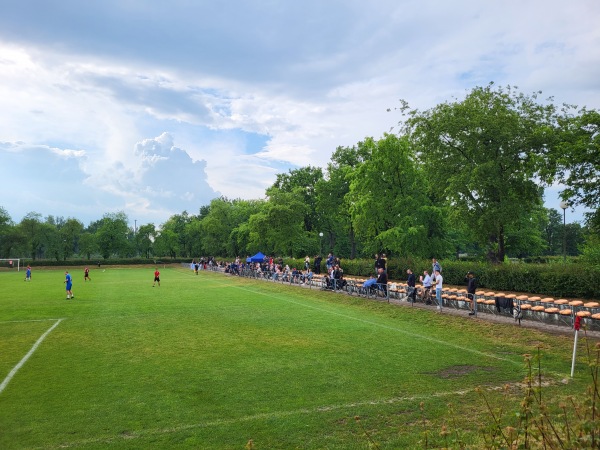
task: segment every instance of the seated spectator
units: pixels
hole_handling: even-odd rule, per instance
[[[339,265],[335,265],[334,268],[333,272],[334,288],[337,289],[342,289],[346,286],[347,282],[346,281],[343,277],[343,271]]]
[[[298,282],[300,281],[301,273],[297,268],[293,268],[291,272],[291,281],[294,282]]]
[[[368,280],[366,280],[363,284],[363,288],[366,290],[370,289],[372,287],[377,283],[377,279],[373,276],[370,276]]]
[[[313,277],[313,273],[310,268],[309,269],[303,272],[301,276],[301,281],[304,283],[310,283]]]

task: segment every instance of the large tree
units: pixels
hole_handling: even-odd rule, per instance
[[[96,234],[96,242],[101,255],[106,259],[116,254],[123,256],[128,252],[130,246],[127,239],[128,231],[129,233],[127,215],[123,212],[113,213],[105,214],[101,220],[101,223]]]
[[[430,197],[427,180],[409,145],[408,138],[387,134],[378,141],[370,138],[358,144],[362,152],[369,155],[353,174],[348,195],[353,224],[357,235],[365,244],[365,250],[371,253],[383,252],[392,252],[398,255],[409,255],[425,257],[434,256],[444,256],[453,250],[445,240],[443,205]]]
[[[488,257],[491,261],[501,262],[505,255],[505,236],[507,227],[515,226],[526,217],[531,216],[542,203],[542,189],[535,180],[545,162],[547,153],[555,141],[557,125],[556,108],[551,102],[538,103],[536,93],[530,96],[517,92],[513,87],[501,88],[490,84],[485,87],[476,87],[461,101],[446,102],[426,111],[406,110],[408,116],[404,123],[403,129],[410,137],[419,157],[423,162],[433,188],[450,201],[453,220],[465,223],[479,242],[487,247]]]
[[[580,205],[590,208],[591,212],[588,216],[588,222],[596,233],[600,233],[600,112],[593,110],[588,110],[584,108],[576,113],[572,113],[572,108],[567,108],[564,115],[560,120],[561,127],[560,142],[552,153],[554,163],[552,167],[557,169],[557,179],[567,187],[561,195],[571,206]]]
[[[313,231],[317,222],[315,205],[316,201],[315,187],[319,181],[323,179],[323,174],[322,169],[318,167],[307,166],[297,169],[289,170],[288,174],[278,174],[274,183],[267,191],[267,196],[271,195],[271,191],[274,189],[280,192],[291,193],[301,200],[307,207],[305,210],[304,225],[305,230],[309,232]]]

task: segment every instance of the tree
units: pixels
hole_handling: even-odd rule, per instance
[[[10,257],[12,250],[23,243],[23,236],[19,230],[15,226],[8,212],[4,208],[0,206],[0,253],[1,257]]]
[[[168,244],[169,252],[172,257],[176,257],[178,254],[182,256],[189,256],[191,253],[191,246],[192,244],[188,238],[186,231],[186,226],[190,223],[192,219],[186,211],[184,211],[180,214],[176,214],[170,217],[161,227],[161,236],[165,231],[169,231],[169,246]],[[176,244],[171,241],[174,236]]]
[[[348,255],[352,259],[357,256],[357,241],[350,211],[351,201],[348,195],[350,191],[350,184],[356,173],[357,168],[363,163],[366,156],[365,149],[356,147],[338,147],[332,156],[327,168],[327,176],[317,182],[315,188],[316,200],[317,232],[323,232],[326,237],[326,244],[325,253],[331,251],[338,255]],[[319,235],[319,245],[320,251],[322,243]],[[343,245],[345,240],[348,245]]]
[[[178,237],[176,233],[170,229],[161,230],[156,238],[154,246],[155,254],[159,256],[163,256],[176,257],[179,249],[180,245]]]
[[[315,187],[319,181],[323,179],[323,174],[322,169],[318,167],[307,166],[297,169],[291,170],[286,174],[278,174],[275,182],[267,191],[267,196],[271,195],[271,190],[275,189],[280,192],[292,193],[298,197],[306,205],[304,221],[304,229],[309,232],[314,230],[315,225],[317,221],[315,215],[316,208],[315,207],[316,200]]]
[[[41,220],[41,214],[34,212],[30,212],[23,218],[19,224],[19,228],[24,238],[26,247],[30,257],[35,260],[42,247],[42,236],[40,232],[42,223]]]
[[[249,218],[249,240],[251,248],[263,248],[264,252],[282,255],[300,257],[307,252],[306,242],[307,234],[304,229],[304,219],[308,208],[299,197],[292,193],[280,191],[271,187],[269,200],[260,211]]]
[[[403,110],[409,114],[403,126],[424,164],[433,188],[450,201],[452,218],[456,221],[463,221],[481,244],[487,247],[489,260],[496,262],[504,261],[506,229],[534,212],[542,203],[542,190],[535,181],[546,161],[546,154],[555,142],[557,121],[556,110],[552,103],[537,104],[537,94],[527,96],[517,92],[510,86],[505,89],[489,86],[474,88],[463,101],[446,102],[424,112]]]
[[[582,205],[592,210],[588,217],[588,222],[596,233],[600,233],[600,112],[583,108],[576,114],[572,114],[568,108],[563,116],[559,120],[561,127],[560,141],[552,155],[558,181],[567,186],[565,190],[561,193],[561,197],[573,206]]]
[[[101,221],[102,223],[96,234],[97,244],[99,250],[104,259],[107,259],[113,255],[117,254],[122,256],[128,252],[129,248],[129,244],[127,240],[128,228],[128,222],[127,215],[123,212],[105,214]]]
[[[81,255],[85,255],[88,260],[91,258],[91,254],[96,252],[98,247],[96,242],[95,235],[89,232],[90,231],[85,231],[80,235],[79,240],[79,252]]]
[[[203,249],[211,255],[220,255],[224,256],[228,254],[227,249],[231,232],[236,224],[232,223],[233,205],[225,196],[217,199],[213,199],[210,204],[210,209],[208,214],[201,220],[201,237],[203,245]]]
[[[59,238],[63,245],[62,252],[63,260],[65,260],[73,255],[78,250],[80,237],[82,234],[84,227],[80,221],[73,218],[68,218],[59,228]]]
[[[542,224],[542,236],[545,242],[546,249],[544,253],[548,255],[560,255],[562,251],[563,222],[561,214],[555,209],[549,208],[551,209],[545,209],[546,215],[545,221]]]
[[[428,257],[433,256],[443,256],[452,252],[452,248],[445,240],[445,219],[441,203],[436,203],[429,193],[427,180],[421,168],[415,159],[407,138],[386,134],[383,138],[377,141],[370,138],[359,144],[363,153],[369,155],[356,170],[352,178],[348,195],[353,226],[357,236],[364,242],[366,253],[392,252],[399,255]]]
[[[154,240],[156,236],[156,231],[154,223],[148,223],[140,226],[135,237],[136,241],[136,245],[142,255],[143,254],[146,258],[150,258]]]

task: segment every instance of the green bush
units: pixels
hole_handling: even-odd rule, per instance
[[[444,283],[448,285],[462,286],[466,285],[465,277],[468,271],[473,271],[476,275],[479,287],[493,291],[512,291],[567,298],[600,299],[600,268],[581,264],[564,264],[556,262],[545,264],[511,263],[495,265],[483,262],[467,261],[440,261],[443,269]],[[425,270],[431,271],[431,260],[408,258],[390,258],[388,262],[388,280],[405,281],[407,276],[406,269],[411,268],[417,277]],[[374,261],[369,259],[341,260],[342,269],[347,276],[367,277],[374,274]],[[304,268],[304,259],[290,259],[283,261],[291,267]],[[325,262],[321,270],[325,270]]]

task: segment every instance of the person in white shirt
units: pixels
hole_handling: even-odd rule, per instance
[[[426,303],[427,304],[431,304],[430,295],[431,288],[432,284],[432,280],[430,275],[429,275],[427,270],[423,271],[423,275],[419,277],[420,281],[423,285],[423,294],[422,298],[424,298]]]
[[[442,307],[442,294],[443,282],[443,278],[439,270],[436,270],[435,273],[436,296],[436,297],[438,304],[438,310],[441,311]]]

